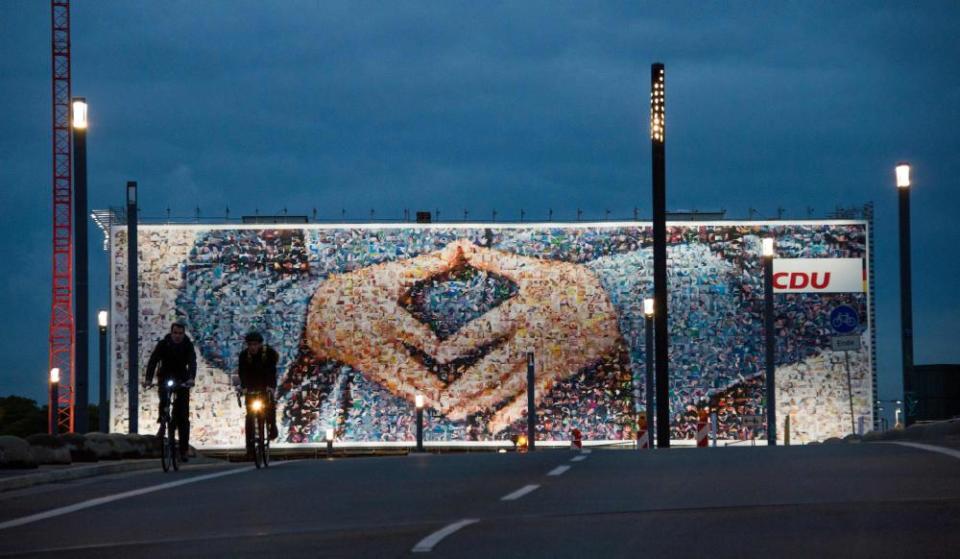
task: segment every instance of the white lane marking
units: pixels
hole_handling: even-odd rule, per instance
[[[561,465],[548,472],[547,476],[557,476],[561,475],[572,467],[568,465]]]
[[[502,497],[501,498],[502,501],[509,501],[518,499],[531,492],[539,488],[540,486],[536,484],[530,484],[532,485],[527,485],[509,494]]]
[[[584,460],[588,457],[585,455],[574,456],[570,461],[573,462],[579,462]]]
[[[911,447],[938,453],[960,459],[960,450],[953,449],[937,446],[918,443],[894,441],[890,441],[889,444],[894,444],[909,447]]]
[[[83,501],[75,504],[46,511],[0,523],[0,530],[20,526],[86,509],[124,499],[193,483],[254,470],[252,467],[229,470],[147,487]]]
[[[592,450],[588,449],[583,449],[582,448],[581,453],[587,455],[592,453]]]
[[[424,538],[412,548],[412,552],[417,553],[429,552],[444,538],[469,525],[479,522],[479,519],[463,519],[459,521],[446,526]]]

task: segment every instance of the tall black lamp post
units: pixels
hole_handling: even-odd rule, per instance
[[[107,403],[108,399],[107,362],[107,340],[108,322],[109,316],[107,310],[99,310],[98,315],[99,345],[99,371],[98,430],[103,433],[107,433],[109,429]]]
[[[909,426],[912,422],[915,410],[915,400],[912,383],[914,359],[913,348],[912,315],[912,277],[911,264],[910,209],[911,165],[902,161],[895,168],[899,202],[899,231],[901,322],[902,358],[902,368],[904,403],[904,425]]]
[[[128,309],[128,399],[129,433],[134,434],[138,432],[139,387],[139,369],[138,294],[138,260],[137,237],[138,218],[137,185],[136,181],[127,181],[127,251],[128,261],[127,265]]]
[[[657,441],[658,448],[666,448],[670,447],[669,398],[667,273],[666,220],[665,165],[665,71],[663,63],[654,63],[651,68],[651,122],[653,213],[653,256],[654,264],[655,334]]]
[[[769,446],[776,446],[777,442],[776,428],[775,365],[774,299],[773,295],[773,262],[775,254],[774,238],[763,238],[762,243],[762,254],[764,278],[764,325],[766,350],[765,369],[766,382],[765,386],[767,405],[767,441]]]
[[[655,401],[653,367],[654,339],[654,324],[655,302],[653,298],[644,298],[645,334],[646,341],[645,354],[645,391],[647,423],[648,448],[654,448],[654,435],[657,422],[655,420]]]
[[[55,436],[58,432],[59,396],[60,368],[52,368],[49,372],[49,389],[48,422],[48,433]]]
[[[87,216],[87,165],[86,142],[88,123],[87,115],[88,107],[85,98],[73,98],[72,107],[73,161],[74,193],[74,213],[73,217],[75,238],[74,257],[75,296],[74,371],[74,432],[85,434],[89,429],[88,407],[89,403],[88,312],[88,285]]]

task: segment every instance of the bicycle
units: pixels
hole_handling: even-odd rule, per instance
[[[161,464],[164,472],[168,472],[171,468],[178,472],[180,464],[178,443],[175,434],[175,427],[171,415],[171,410],[173,406],[173,399],[177,397],[176,393],[176,389],[182,387],[172,380],[168,380],[165,384],[164,389],[166,394],[165,405],[161,405],[160,416],[160,431],[159,435],[161,442]]]
[[[272,393],[268,391],[248,391],[244,393],[248,414],[254,415],[254,420],[250,423],[254,448],[254,461],[257,469],[269,467],[270,458],[270,440],[266,433],[267,429],[266,420],[266,412],[268,405],[272,400]],[[238,405],[242,406],[240,399],[240,391],[237,392]]]

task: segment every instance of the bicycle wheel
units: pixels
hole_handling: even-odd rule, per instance
[[[265,468],[269,466],[270,455],[269,457],[270,450],[269,446],[270,444],[269,438],[265,434],[267,430],[264,419],[261,415],[260,438],[262,448],[261,452],[263,465]]]
[[[167,423],[164,421],[161,422],[161,435],[160,439],[161,451],[161,462],[163,471],[168,472],[172,465],[171,460],[172,460],[172,456],[170,452],[170,446],[168,442],[167,427]]]
[[[180,461],[178,446],[177,442],[173,435],[172,429],[171,427],[171,432],[168,438],[169,444],[169,453],[171,457],[171,463],[174,471],[179,471]]]
[[[261,422],[259,418],[254,423],[254,427],[255,431],[254,436],[254,454],[256,468],[259,469],[263,466],[263,451]]]

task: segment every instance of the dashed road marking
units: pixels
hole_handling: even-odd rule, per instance
[[[70,505],[14,519],[0,523],[0,530],[24,525],[109,503],[150,493],[216,478],[247,472],[253,470],[252,466],[203,475],[128,491],[84,501]]]
[[[419,542],[412,548],[412,552],[417,553],[429,552],[443,539],[461,529],[472,524],[479,522],[479,519],[463,519],[459,521],[448,525],[430,534]]]
[[[561,475],[567,471],[572,467],[568,465],[561,465],[548,472],[547,476],[557,476]]]
[[[532,485],[527,485],[513,492],[502,497],[501,498],[502,501],[509,501],[516,500],[532,492],[540,487],[539,485],[535,484],[530,484]]]
[[[579,455],[574,457],[569,461],[574,462],[579,462],[584,460],[588,457],[585,455]]]

